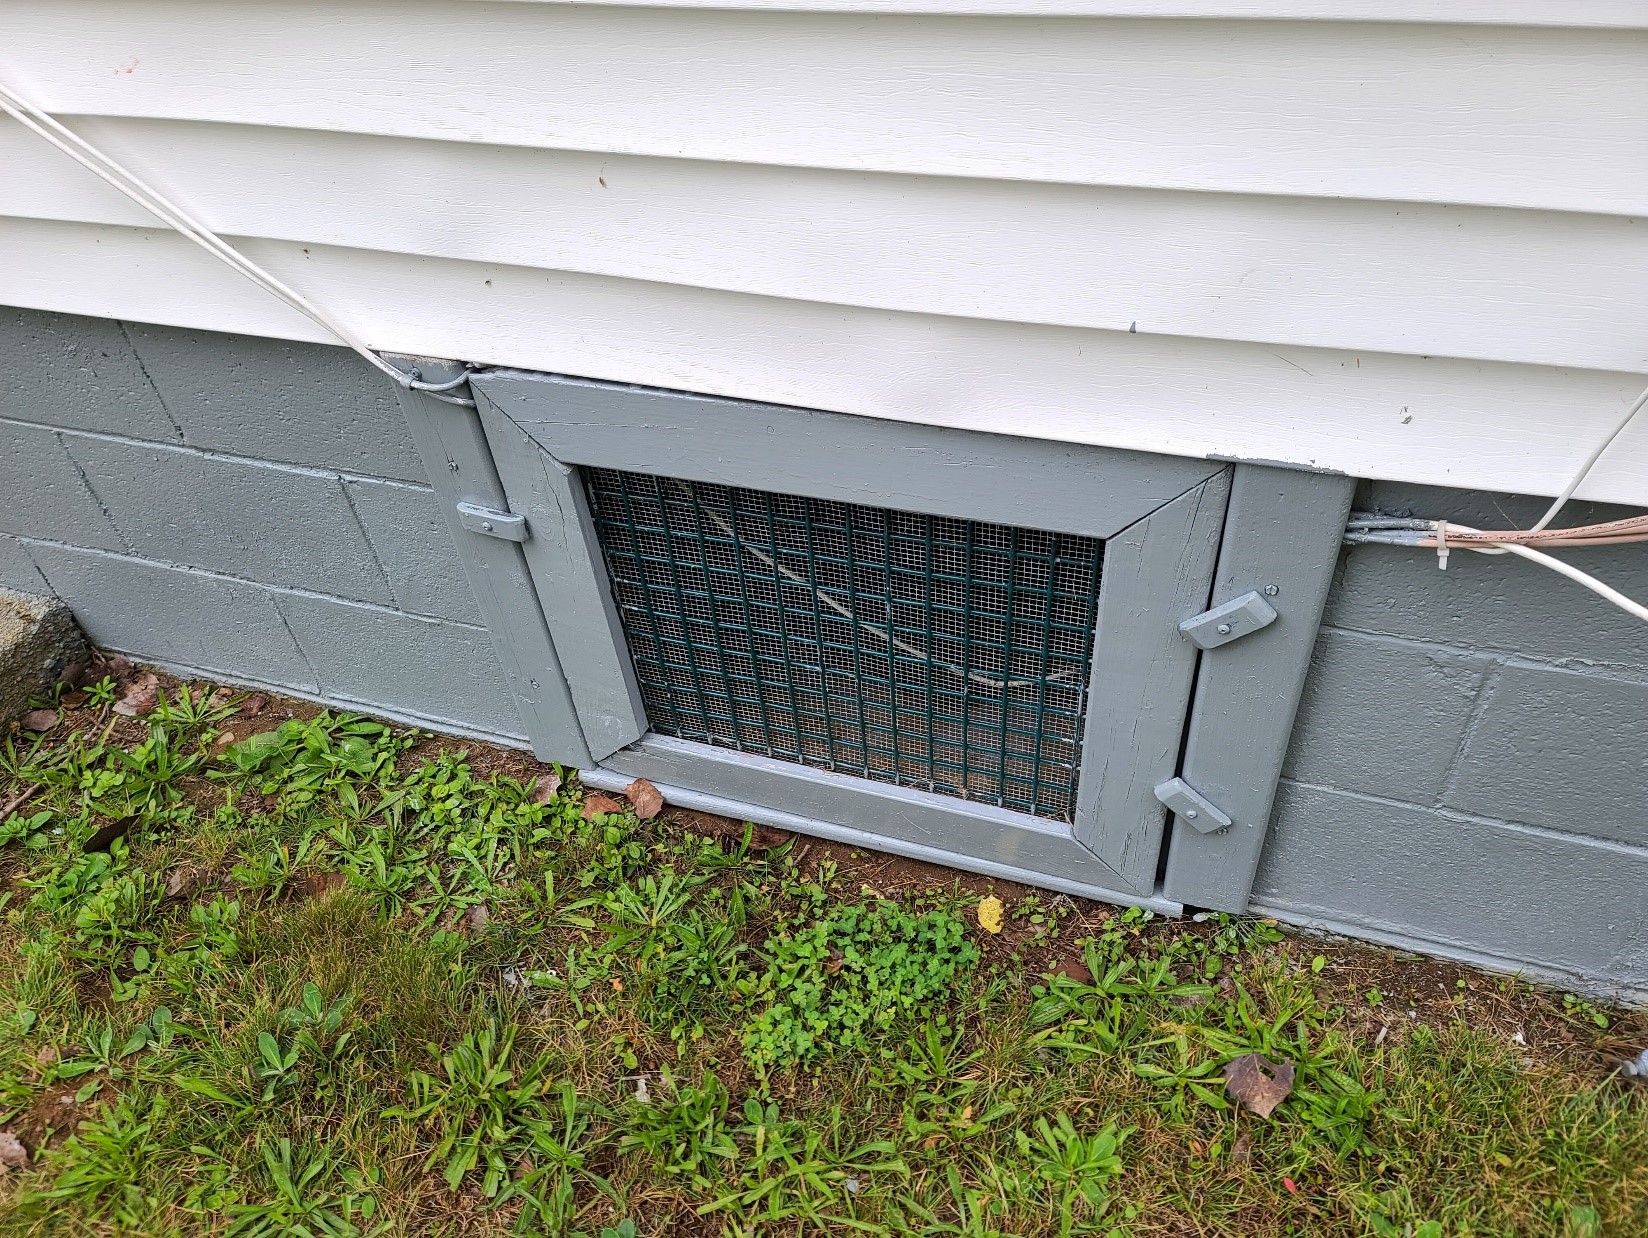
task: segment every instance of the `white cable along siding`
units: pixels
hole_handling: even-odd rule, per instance
[[[1648,96],[1648,13],[1634,3],[1385,5],[1406,22],[1371,23],[1368,4],[1342,0],[1075,3],[1071,0],[621,5],[13,0],[0,15],[0,74],[383,349],[1156,451],[1290,461],[1364,476],[1553,494],[1640,388],[1648,353]],[[303,339],[318,331],[188,246],[42,141],[0,123],[0,302]],[[1589,477],[1581,496],[1648,504],[1648,431],[1633,426]]]

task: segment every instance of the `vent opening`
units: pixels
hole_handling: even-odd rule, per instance
[[[582,471],[600,544],[652,731],[1069,822],[1074,811],[1104,543],[1091,538],[611,470]]]

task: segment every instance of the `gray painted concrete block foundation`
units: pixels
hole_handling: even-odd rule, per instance
[[[377,711],[440,729],[523,742],[520,697],[503,669],[394,390],[346,350],[0,309],[0,494],[0,586],[61,596],[98,644],[167,666]],[[1648,635],[1640,624],[1553,574],[1519,561],[1457,554],[1444,574],[1424,552],[1365,546],[1341,554],[1258,868],[1254,906],[1289,919],[1648,999],[1648,755],[1640,731],[1648,710]],[[1356,507],[1505,527],[1532,522],[1543,500],[1365,482]],[[1582,552],[1584,566],[1634,596],[1648,596],[1648,550],[1626,546]],[[1616,514],[1579,503],[1568,515],[1575,523]]]

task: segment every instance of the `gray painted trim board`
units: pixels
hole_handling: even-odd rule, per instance
[[[1212,598],[1215,605],[1257,589],[1277,612],[1278,618],[1264,629],[1202,654],[1181,774],[1188,783],[1233,819],[1233,825],[1206,835],[1176,818],[1169,846],[1163,892],[1184,904],[1244,912],[1264,845],[1277,785],[1331,582],[1355,485],[1347,477],[1237,464]]]
[[[565,675],[519,544],[485,536],[464,528],[456,507],[461,501],[508,511],[508,498],[476,412],[419,392],[397,389],[400,403],[459,553],[459,557],[536,754],[542,759],[582,765],[593,761],[567,687]],[[390,360],[406,369],[419,369],[426,381],[447,382],[464,373],[461,364],[434,359],[402,356]]]
[[[1176,773],[1199,651],[1178,630],[1177,620],[1199,613],[1206,605],[1230,488],[1229,471],[1218,474],[1106,541],[1075,821],[1075,837],[1115,871],[1123,887],[1141,895],[1154,894],[1166,814],[1153,788]]]
[[[960,801],[792,764],[650,735],[595,769],[580,772],[585,785],[619,792],[638,776],[653,782],[669,803],[731,817],[1122,905],[1136,905],[1176,916],[1183,908],[1169,900],[1115,889],[1108,869],[1073,839],[1067,827],[995,808],[983,813],[957,811]],[[872,802],[881,811],[867,818],[862,809]]]
[[[477,411],[512,510],[527,517],[528,537],[520,549],[538,592],[591,758],[597,761],[641,737],[647,728],[643,701],[611,591],[584,490],[572,470],[555,459],[500,410],[485,392],[477,391]]]
[[[1106,538],[1223,470],[1221,463],[878,419],[518,371],[498,370],[478,374],[471,384],[558,460],[571,465],[593,465],[810,497]]]

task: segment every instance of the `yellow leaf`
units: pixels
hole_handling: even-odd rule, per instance
[[[994,895],[987,895],[978,902],[976,910],[978,922],[981,928],[992,934],[998,934],[1002,931],[1004,907],[1002,900]]]

